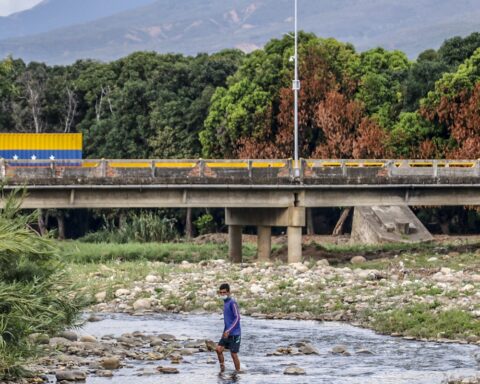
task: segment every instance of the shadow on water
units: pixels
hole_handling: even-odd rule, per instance
[[[218,374],[219,365],[207,364],[207,359],[217,359],[214,352],[185,356],[184,362],[177,367],[181,372],[175,375],[138,376],[138,371],[153,366],[147,362],[128,361],[130,367],[116,371],[114,378],[88,377],[87,384],[195,384],[229,383],[262,384],[266,383],[289,384],[439,384],[449,377],[473,376],[478,372],[479,366],[474,355],[480,352],[479,346],[418,342],[378,335],[371,331],[339,323],[323,323],[312,321],[263,320],[244,317],[242,321],[242,344],[239,356],[245,373],[238,375],[233,371],[233,366],[229,353],[225,354],[227,372]],[[219,315],[198,315],[158,314],[142,316],[132,316],[120,314],[106,314],[100,322],[88,323],[80,333],[101,337],[106,335],[119,336],[137,331],[147,334],[169,333],[180,339],[205,339],[218,340],[223,327],[223,318]],[[319,355],[281,356],[266,356],[280,347],[284,347],[300,341],[308,341],[319,351]],[[306,376],[287,376],[282,373],[291,364],[306,369]],[[332,347],[340,344],[346,346],[352,356],[335,355],[331,353]],[[369,351],[373,354],[355,353],[361,349]]]

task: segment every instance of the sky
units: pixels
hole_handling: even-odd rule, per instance
[[[43,0],[0,0],[0,16],[6,16],[13,13],[27,9],[28,9],[41,2]]]

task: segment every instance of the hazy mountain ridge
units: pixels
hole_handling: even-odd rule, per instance
[[[111,60],[138,50],[155,50],[161,52],[179,52],[187,54],[195,54],[199,52],[213,52],[225,48],[239,48],[247,51],[260,47],[272,37],[279,37],[292,29],[293,0],[193,0],[158,0],[153,3],[88,22],[31,36],[0,40],[0,55],[4,56],[10,53],[26,60],[35,60],[53,63],[68,63],[80,58],[92,58],[104,60]],[[457,35],[464,35],[480,29],[480,10],[474,0],[459,0],[454,3],[447,0],[404,0],[401,4],[394,0],[338,0],[334,2],[323,0],[301,0],[300,5],[300,27],[321,36],[332,37],[353,43],[361,50],[380,45],[390,49],[400,49],[413,57],[426,48],[436,48],[447,38]],[[51,0],[52,3],[78,0]],[[125,1],[139,1],[148,2],[148,0],[121,0]],[[88,0],[84,7],[88,8],[88,2],[100,0]],[[117,0],[101,0],[108,2]]]

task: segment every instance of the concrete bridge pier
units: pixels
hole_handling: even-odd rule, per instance
[[[235,225],[231,225],[228,227],[229,241],[229,257],[231,262],[236,263],[242,263],[242,226]]]
[[[270,260],[271,252],[271,226],[258,226],[257,231],[257,258],[259,262],[267,262]]]
[[[288,263],[300,262],[302,259],[302,230],[306,223],[305,207],[289,207],[287,208],[227,208],[225,216],[227,225],[229,226],[229,251],[232,262],[241,262],[241,228],[243,226],[257,226],[258,230],[258,251],[257,256],[259,261],[269,261],[271,252],[271,227],[287,227],[288,243]]]

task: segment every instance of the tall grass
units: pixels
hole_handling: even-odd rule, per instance
[[[65,262],[81,264],[88,263],[104,263],[112,261],[128,262],[131,261],[159,261],[169,263],[171,262],[176,263],[184,261],[197,262],[204,260],[219,259],[226,259],[228,256],[228,245],[224,244],[204,244],[182,243],[130,243],[126,244],[104,243],[85,243],[77,241],[60,242],[62,257]],[[246,260],[253,259],[256,253],[256,246],[249,244],[243,244],[243,255]]]
[[[178,237],[178,233],[175,227],[177,221],[173,218],[161,217],[154,212],[148,211],[142,211],[139,213],[133,212],[129,212],[125,221],[120,224],[118,228],[113,220],[108,220],[105,216],[103,228],[95,233],[91,233],[82,238],[81,241],[92,243],[103,243],[101,242],[114,243],[147,242],[165,242],[170,241]]]

